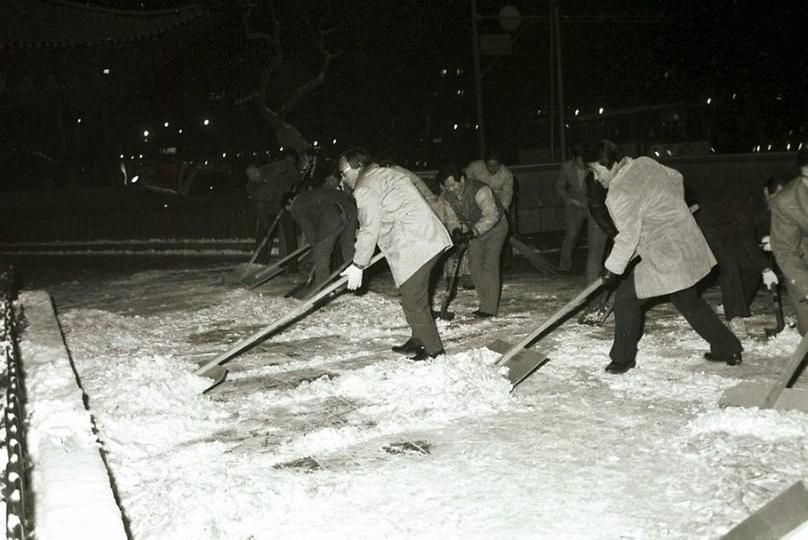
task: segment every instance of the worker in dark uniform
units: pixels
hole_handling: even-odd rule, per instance
[[[357,217],[356,203],[352,196],[339,189],[339,180],[333,175],[327,178],[324,185],[311,190],[302,192],[291,201],[290,211],[292,216],[302,230],[307,240],[312,245],[312,257],[314,265],[314,278],[308,289],[301,290],[296,296],[301,298],[318,289],[326,282],[332,271],[331,267],[332,253],[339,240],[343,262],[353,260]]]

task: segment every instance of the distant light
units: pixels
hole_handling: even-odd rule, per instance
[[[666,149],[666,151],[667,155],[671,156],[673,155],[671,150],[670,149]]]
[[[453,129],[456,130],[458,129],[458,125],[456,122],[453,126]]]
[[[103,68],[102,70],[102,74],[107,75],[111,74],[110,73],[110,69],[108,68]]]
[[[463,68],[458,67],[457,69],[456,67],[456,75],[460,76],[461,75],[463,74]]]
[[[465,90],[463,89],[458,89],[457,91],[457,95],[461,96],[465,94]]]
[[[135,183],[138,182],[139,178],[139,175],[135,175],[130,181],[131,183]]]
[[[143,159],[143,154],[139,154],[139,159]]]
[[[761,149],[760,145],[757,145],[756,149],[755,150],[756,152],[760,152],[760,147]]]
[[[316,139],[313,143],[313,147],[314,145],[315,147],[319,145],[317,144],[319,144],[317,140]]]
[[[178,130],[178,134],[182,134],[183,133],[183,129],[181,128],[179,129]]]
[[[145,137],[149,137],[150,134],[148,130],[144,130],[143,132],[143,136]]]
[[[124,154],[120,154],[120,159],[124,159],[125,155],[124,157]]]
[[[786,147],[786,150],[789,151],[791,150],[791,146],[790,142],[789,142]]]
[[[162,206],[166,209],[168,208],[168,204],[167,203]]]
[[[706,101],[706,104],[709,104],[707,105],[711,104],[711,97],[708,97]]]
[[[335,145],[337,144],[337,139],[335,138],[333,139],[332,140],[332,144]]]
[[[772,150],[772,146],[774,145],[770,144],[769,144],[767,148],[767,151],[771,151]]]
[[[132,154],[130,157],[130,160],[134,160],[135,158],[134,154],[133,156]]]
[[[78,117],[80,118],[77,118],[77,122],[79,125],[82,121],[82,118]]]
[[[445,68],[443,68],[442,70],[441,68],[440,75],[442,76],[446,76],[448,72],[449,71]]]
[[[737,93],[733,93],[732,96],[732,100],[735,100],[737,96]]]
[[[656,157],[659,157],[660,156],[659,152],[655,150],[654,153]]]
[[[209,190],[213,190],[215,188],[212,186],[213,185],[209,186]]]
[[[208,119],[204,119],[202,123],[204,126],[208,126],[210,124],[210,120]]]
[[[479,124],[475,124],[475,125],[474,129],[477,130],[479,130]]]
[[[801,150],[803,148],[803,144],[801,141],[800,143],[797,150]]]
[[[575,109],[574,114],[576,116],[580,115],[579,114],[579,109]]]
[[[604,110],[604,108],[602,107],[600,107],[598,113],[599,114],[603,114]]]
[[[205,166],[209,165],[208,164],[208,160],[205,160],[204,163]]]
[[[712,147],[710,149],[712,153],[716,153],[715,149],[716,148]]]
[[[284,147],[283,146],[278,149],[282,152],[284,151]],[[268,150],[267,153],[269,153]]]
[[[227,157],[227,153],[225,152],[222,153],[222,158],[226,158]]]
[[[541,115],[542,113],[542,109],[538,109],[536,113],[538,114],[536,115]]]
[[[165,121],[167,122],[163,122],[165,123],[163,124],[165,128],[168,128],[169,126],[170,125],[168,121]]]

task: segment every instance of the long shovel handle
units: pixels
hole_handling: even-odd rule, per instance
[[[272,265],[261,270],[252,277],[251,280],[250,288],[253,288],[263,283],[265,276],[273,276],[275,271],[284,264],[290,260],[299,256],[311,248],[310,244],[307,244],[290,253],[282,258]]]
[[[278,224],[281,218],[281,216],[284,210],[281,210],[277,215],[270,226],[266,234],[261,242],[256,248],[253,253],[249,261],[249,264],[253,264],[262,250],[269,240],[271,236]]]
[[[505,363],[522,350],[536,338],[553,325],[583,304],[589,296],[600,288],[604,282],[600,277],[584,288],[578,295],[568,302],[541,325],[506,352],[496,363],[498,365]]]
[[[236,343],[228,350],[222,353],[200,367],[195,373],[198,375],[204,375],[218,365],[232,358],[274,331],[290,323],[307,312],[313,306],[320,300],[332,293],[347,283],[347,277],[342,277],[288,313],[284,316],[249,336],[244,338]],[[384,257],[380,252],[371,261],[368,267],[370,267]]]
[[[802,363],[808,351],[808,334],[805,335],[800,342],[797,348],[792,354],[784,370],[769,391],[764,400],[761,408],[773,408],[786,386]]]
[[[439,315],[440,318],[444,318],[448,312],[448,308],[452,298],[453,293],[455,289],[457,280],[463,257],[468,247],[468,242],[462,244],[456,253],[456,262],[449,282],[447,286],[446,295],[443,301]]]

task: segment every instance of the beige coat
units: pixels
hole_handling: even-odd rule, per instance
[[[797,294],[797,300],[808,297],[808,187],[798,178],[791,182],[779,193],[771,199],[772,217],[770,235],[771,245],[773,254],[789,285]]]
[[[649,158],[643,157],[635,160],[626,157],[626,163],[616,174],[609,186],[606,205],[618,231],[612,250],[605,263],[606,268],[615,274],[622,274],[635,252],[642,258],[634,271],[635,287],[638,298],[646,298],[673,293],[694,285],[709,272],[716,262],[684,199],[683,177],[679,172],[664,166]]]
[[[511,206],[513,195],[514,178],[512,172],[502,163],[499,169],[493,176],[487,169],[484,160],[478,160],[471,163],[466,167],[465,171],[467,178],[475,179],[484,183],[489,186],[499,201],[503,209],[507,212]]]
[[[414,186],[407,174],[399,169],[371,166],[364,169],[357,183],[354,194],[357,204],[360,229],[357,234],[354,263],[361,267],[366,266],[370,261],[377,244],[387,260],[397,287],[403,283],[422,266],[436,255],[452,245],[449,234],[431,207]]]

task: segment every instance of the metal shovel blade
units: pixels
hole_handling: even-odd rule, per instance
[[[758,383],[745,382],[728,389],[724,392],[719,400],[719,407],[752,407],[763,408],[767,397],[771,390],[771,386]],[[772,408],[779,409],[796,410],[808,412],[808,389],[787,388],[783,390]]]
[[[212,380],[212,384],[203,390],[203,394],[208,392],[220,384],[225,380],[228,373],[228,370],[222,366],[216,365],[208,368],[202,376],[203,376]]]
[[[513,389],[549,360],[541,351],[530,349],[523,349],[514,355],[501,365],[508,368],[508,378],[512,385]],[[487,348],[497,353],[504,354],[512,349],[513,345],[503,340],[497,340],[487,345]]]

